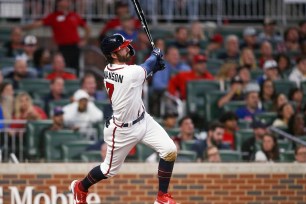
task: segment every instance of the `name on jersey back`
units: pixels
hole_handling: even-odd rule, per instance
[[[108,79],[113,81],[121,83],[123,82],[123,77],[124,79],[123,75],[118,74],[113,72],[108,71],[104,71],[104,79]]]

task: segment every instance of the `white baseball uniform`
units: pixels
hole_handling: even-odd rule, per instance
[[[163,128],[146,112],[142,99],[142,92],[143,84],[146,79],[146,70],[140,66],[136,65],[125,65],[108,64],[104,71],[104,84],[112,104],[113,112],[113,116],[108,127],[104,127],[104,139],[107,144],[107,154],[105,159],[101,166],[101,170],[105,176],[109,177],[113,176],[117,173],[129,152],[138,142],[141,142],[157,151],[162,159],[171,152],[176,152],[176,147],[174,143]],[[132,122],[136,120],[144,114],[144,118],[134,124]]]

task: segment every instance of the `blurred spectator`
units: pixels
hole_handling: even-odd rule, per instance
[[[221,162],[221,159],[218,148],[215,146],[211,146],[207,147],[207,148],[205,152],[204,161],[207,162],[213,163],[220,162]]]
[[[56,0],[55,5],[55,10],[42,19],[34,22],[30,24],[24,26],[24,29],[32,29],[37,28],[43,26],[49,26],[52,28],[54,40],[57,45],[59,50],[62,54],[68,67],[74,68],[78,70],[79,68],[80,48],[78,47],[86,44],[88,39],[90,35],[90,28],[86,23],[80,16],[80,15],[70,10],[71,2],[68,0]],[[81,41],[78,31],[78,27],[82,27],[85,32],[84,38]]]
[[[23,40],[23,33],[20,27],[13,27],[11,31],[10,37],[10,41],[6,42],[3,46],[6,50],[5,56],[8,57],[14,57],[20,53],[23,47],[22,38]]]
[[[182,49],[187,48],[188,44],[188,29],[184,26],[180,26],[176,28],[175,33],[175,37],[174,35],[175,40],[172,45],[173,46],[177,47],[178,49]]]
[[[37,49],[37,43],[38,45],[37,38],[33,35],[26,35],[23,41],[23,52],[17,55],[18,58],[23,58],[29,64],[33,64],[33,62],[34,54]]]
[[[134,41],[133,46],[136,51],[140,51],[147,52],[150,47],[150,43],[146,34],[145,31],[141,30],[138,32],[137,39],[138,40]],[[155,45],[157,48],[156,44],[156,40],[155,43]],[[164,52],[164,47],[162,51]]]
[[[277,62],[274,60],[266,60],[263,67],[264,74],[256,80],[260,86],[262,84],[264,80],[268,79],[272,81],[280,79]]]
[[[49,80],[52,80],[58,77],[62,78],[65,80],[74,80],[77,78],[74,74],[67,72],[64,70],[66,66],[64,58],[62,54],[58,53],[53,56],[52,65],[52,69],[54,70],[45,77],[45,78]]]
[[[274,121],[272,125],[272,126],[282,128],[288,128],[288,124],[289,120],[294,113],[294,110],[291,104],[289,103],[285,103],[278,109],[277,114],[278,114],[276,119]]]
[[[168,86],[169,81],[172,75],[173,75],[179,72],[186,71],[190,70],[190,68],[187,64],[182,61],[181,60],[179,52],[177,47],[171,46],[166,49],[165,56],[165,61],[166,69],[162,71],[157,72],[153,75],[152,84],[152,95],[151,93],[152,99],[150,100],[151,104],[152,110],[153,115],[158,116],[160,115],[160,100]]]
[[[235,35],[228,35],[225,41],[225,47],[226,51],[221,53],[217,56],[218,59],[225,60],[231,60],[238,61],[239,59],[239,41],[237,36]]]
[[[283,105],[289,102],[288,101],[288,100],[286,95],[282,93],[278,93],[280,94],[277,94],[274,101],[273,102],[273,107],[274,109],[272,110],[276,111]]]
[[[52,69],[51,61],[52,61],[51,57],[51,53],[48,49],[44,48],[40,48],[36,50],[33,57],[33,65],[35,69],[36,69],[38,73],[38,77],[44,77],[44,72],[49,71],[53,70]]]
[[[216,51],[222,48],[223,46],[223,36],[221,34],[217,33],[218,34],[215,34],[211,37],[210,42],[207,46],[205,50],[205,54],[208,56],[211,56],[214,51]]]
[[[183,100],[185,100],[187,96],[186,89],[188,81],[195,80],[213,80],[214,78],[207,70],[206,65],[207,57],[203,55],[195,55],[194,58],[191,71],[181,72],[170,79],[168,86],[168,90],[171,95],[180,97]]]
[[[286,29],[284,35],[284,50],[287,51],[295,51],[299,52],[300,50],[300,46],[299,42],[300,38],[299,35],[299,31],[297,27],[290,27]]]
[[[247,66],[251,68],[251,69],[255,69],[257,68],[257,64],[255,56],[252,49],[246,48],[244,48],[241,53],[239,62],[241,66]]]
[[[241,44],[240,45],[240,49],[248,48],[252,50],[256,50],[259,49],[259,45],[257,41],[257,34],[255,28],[251,27],[248,27],[244,29],[243,34],[243,40]]]
[[[257,149],[256,145],[262,142],[263,135],[267,133],[267,125],[264,123],[260,121],[256,120],[254,120],[251,125],[251,127],[253,130],[253,137],[252,137],[248,139],[243,142],[241,150],[242,152],[242,156],[244,161],[253,161],[255,158],[255,154],[257,150]]]
[[[128,14],[129,14],[129,9],[128,4],[121,1],[119,1],[115,3],[115,17],[106,22],[105,26],[103,28],[100,33],[100,40],[102,40],[107,34],[110,31],[118,30],[122,28],[120,19],[124,16]],[[133,18],[133,24],[136,29],[139,29],[141,26],[141,24],[138,18]]]
[[[306,39],[306,20],[301,20],[303,21],[299,22],[299,32],[300,40],[299,38],[300,43],[304,42]]]
[[[268,18],[265,18],[263,24],[263,32],[262,32],[258,35],[258,39],[261,43],[265,41],[268,41],[272,43],[272,44],[276,44],[281,42],[283,41],[282,36],[277,33],[275,29],[276,23],[276,21],[272,19]]]
[[[235,113],[231,112],[225,112],[219,119],[219,120],[224,126],[223,142],[230,144],[231,148],[234,149],[235,147],[235,133],[238,129],[238,118]]]
[[[207,138],[204,140],[197,140],[194,146],[194,150],[195,149],[197,153],[197,157],[199,161],[203,161],[204,160],[203,155],[204,157],[204,153],[208,147],[212,146],[216,146],[219,150],[222,149],[228,149],[230,148],[228,144],[224,143],[223,142],[224,129],[224,125],[218,122],[214,122],[210,124],[208,129]]]
[[[3,75],[1,69],[0,72],[0,84],[3,83]]]
[[[186,62],[191,66],[193,62],[194,56],[199,55],[201,50],[200,47],[200,46],[199,42],[195,41],[190,41],[188,42],[187,51]]]
[[[57,106],[59,107],[55,107],[52,112],[52,121],[53,121],[52,125],[46,128],[45,131],[57,131],[65,129],[72,129],[68,127],[66,125],[65,127],[64,120],[64,116],[63,118],[64,112],[62,108],[62,107]]]
[[[303,145],[296,147],[295,150],[295,162],[302,163],[306,163],[306,146],[301,146]]]
[[[247,85],[244,90],[245,95],[245,99],[246,105],[247,106],[239,108],[236,110],[236,114],[240,120],[241,119],[252,121],[255,114],[263,112],[262,111],[259,107],[260,100],[259,95],[259,88],[257,84],[251,84],[251,83]]]
[[[12,119],[14,106],[14,90],[12,84],[7,82],[5,82],[0,84],[0,102],[3,113],[4,119],[8,120]]]
[[[191,24],[190,28],[189,41],[193,41],[198,42],[204,40],[206,40],[207,39],[204,33],[204,29],[201,22],[199,21],[193,21]]]
[[[121,28],[122,29],[119,29],[115,32],[120,34],[125,37],[124,38],[132,40],[136,40],[138,35],[138,31],[135,27],[135,24],[133,23],[134,19],[131,15],[127,14],[128,15],[125,15],[120,18]]]
[[[52,80],[51,81],[50,88],[50,92],[43,98],[44,102],[44,108],[47,114],[48,113],[49,115],[49,103],[53,101],[57,101],[59,100],[66,99],[67,98],[65,94],[64,93],[64,81],[62,78],[58,77]]]
[[[269,41],[265,41],[261,43],[260,48],[260,52],[261,56],[258,60],[259,64],[259,67],[263,68],[265,61],[270,60],[274,60],[273,57],[273,49],[271,43]]]
[[[290,59],[286,54],[282,53],[276,56],[276,61],[278,65],[278,68],[280,76],[284,79],[286,79],[288,74],[291,69],[291,63]]]
[[[190,68],[186,63],[182,62],[180,58],[181,58],[179,53],[178,48],[174,47],[175,46],[171,46],[166,49],[165,56],[165,61],[166,69],[162,71],[158,72],[153,75],[153,79],[152,83],[153,87],[154,90],[163,91],[167,88],[170,77],[175,74],[182,71],[186,71],[190,70]]]
[[[244,99],[243,90],[243,83],[242,79],[238,76],[236,76],[232,78],[230,82],[230,88],[227,93],[227,94],[220,98],[218,102],[218,107],[221,108],[229,102],[232,101],[239,101]]]
[[[260,86],[260,94],[259,94],[261,102],[264,103],[270,103],[272,104],[276,97],[275,87],[274,86],[273,81],[269,79],[265,79]]]
[[[279,161],[279,150],[277,141],[276,137],[270,134],[265,134],[263,137],[262,141],[261,150],[257,151],[255,155],[255,161],[258,162],[275,162]]]
[[[306,134],[305,122],[303,114],[299,113],[295,113],[297,114],[292,115],[290,119],[289,118],[288,127],[288,132],[294,136],[300,137],[301,136],[305,136]]]
[[[250,69],[248,66],[240,66],[237,71],[238,73],[237,75],[240,77],[243,82],[243,87],[244,87],[249,83],[251,82],[251,78]]]
[[[306,56],[302,56],[298,61],[297,64],[293,69],[293,70],[289,76],[289,80],[296,82],[297,86],[300,87],[300,84],[301,82],[306,80]]]
[[[163,120],[162,125],[163,126],[165,130],[169,130],[175,128],[177,122],[178,114],[178,113],[171,111],[172,112],[168,111],[162,116]]]
[[[164,54],[165,52],[166,48],[164,39],[162,38],[155,38],[154,41],[155,46],[160,49]]]
[[[33,105],[32,99],[28,93],[24,92],[21,92],[16,96],[15,103],[13,118],[15,120],[26,120],[30,121],[35,120],[42,120],[47,119],[47,115],[46,114],[40,107]],[[24,128],[24,125],[22,124],[14,124],[13,123],[12,128]]]
[[[177,147],[178,150],[181,150],[182,148],[182,144],[184,141],[195,140],[195,135],[194,137],[195,132],[194,125],[192,120],[189,116],[185,116],[179,120],[178,124],[180,128],[180,132],[177,136],[172,138],[174,142]]]
[[[303,108],[303,91],[299,88],[292,88],[289,92],[289,93],[288,97],[289,101],[294,102],[295,109],[297,112],[301,112]]]
[[[97,84],[96,79],[94,75],[90,73],[86,73],[81,80],[81,89],[85,91],[89,94],[91,102],[92,101],[100,101],[107,100],[107,96],[106,92],[105,92],[98,90],[97,89]]]
[[[90,130],[93,124],[97,122],[101,122],[103,118],[103,112],[98,108],[97,108],[95,104],[89,100],[90,96],[85,91],[80,89],[80,90],[76,91],[73,96],[74,102],[63,107],[64,115],[64,124],[78,130],[82,133],[87,136],[92,136]]]
[[[14,89],[18,89],[19,87],[19,81],[21,81],[23,79],[31,79],[36,78],[36,74],[38,73],[31,71],[33,70],[28,69],[27,62],[23,59],[16,59],[13,70],[8,72],[5,77],[12,80]]]
[[[216,78],[217,79],[223,82],[228,81],[230,81],[235,75],[236,77],[237,71],[237,63],[230,61],[223,63],[220,68],[219,72],[217,73]]]

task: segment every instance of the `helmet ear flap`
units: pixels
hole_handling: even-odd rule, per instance
[[[133,45],[128,45],[129,51],[130,56],[134,56],[135,54],[135,49],[131,46]]]

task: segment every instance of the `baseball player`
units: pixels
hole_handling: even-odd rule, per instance
[[[87,204],[86,199],[89,187],[102,180],[116,175],[129,152],[139,141],[152,148],[159,153],[160,159],[158,168],[159,190],[157,197],[154,204],[177,204],[167,191],[170,181],[174,164],[177,154],[177,150],[175,144],[169,137],[166,132],[146,111],[141,97],[143,83],[150,75],[165,68],[163,59],[163,55],[159,49],[154,49],[148,59],[142,65],[127,65],[131,58],[135,53],[134,49],[131,45],[131,40],[126,40],[121,34],[115,34],[104,39],[101,44],[101,49],[109,63],[106,67],[104,73],[104,83],[113,108],[113,115],[104,128],[104,139],[107,144],[107,154],[104,162],[100,165],[92,169],[85,178],[81,181],[76,180],[71,183],[71,190],[74,196],[74,200],[76,204]]]

